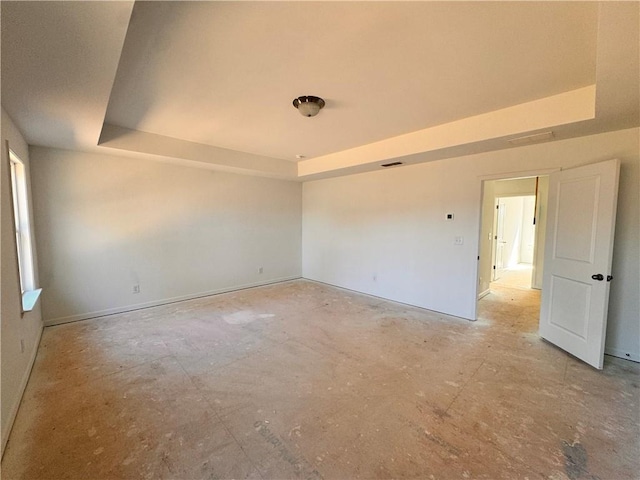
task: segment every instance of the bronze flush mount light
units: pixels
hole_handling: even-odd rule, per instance
[[[312,117],[318,114],[319,111],[325,106],[325,102],[322,98],[315,96],[301,96],[293,100],[293,106],[298,109],[301,114],[306,117]]]

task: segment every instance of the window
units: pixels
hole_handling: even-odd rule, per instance
[[[36,290],[35,285],[31,232],[29,214],[27,188],[25,167],[23,163],[14,152],[8,149],[9,155],[11,183],[17,252],[19,279],[22,298],[22,308],[23,312],[32,310],[41,290]]]

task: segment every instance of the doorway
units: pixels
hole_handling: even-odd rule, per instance
[[[494,236],[492,248],[492,255],[494,260],[491,278],[491,285],[499,284],[516,288],[532,288],[533,260],[535,245],[535,195],[517,195],[519,196],[495,197],[495,213],[493,226]]]
[[[507,184],[509,190],[529,178],[520,178],[506,181],[489,179],[482,181],[482,203],[478,276],[479,321],[483,312],[500,313],[516,303],[517,292],[536,292],[537,303],[528,306],[539,312],[538,335],[542,338],[598,369],[603,369],[608,302],[609,282],[614,278],[611,274],[617,194],[621,161],[614,159],[563,170],[551,171],[548,177],[534,177],[536,182],[535,235],[532,288],[528,290],[497,286],[501,291],[494,292],[490,279],[496,266],[492,247],[497,238],[498,222],[493,221],[501,196],[519,196],[521,192],[502,195],[500,191]],[[543,276],[545,293],[540,306],[540,290]],[[517,319],[506,319],[505,325],[517,323]],[[544,247],[547,226],[549,244]]]
[[[548,175],[494,180],[484,180],[483,185],[480,254],[478,271],[479,299],[491,293],[504,288],[512,288],[540,290],[542,286],[542,277],[544,266],[544,250],[546,219],[546,208],[548,189]]]

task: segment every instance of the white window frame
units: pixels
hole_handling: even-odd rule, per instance
[[[9,147],[7,142],[7,149],[9,158],[10,174],[10,186],[13,208],[12,210],[16,244],[18,274],[21,294],[22,313],[32,311],[42,289],[36,289],[34,268],[32,239],[29,209],[26,169],[24,163]]]

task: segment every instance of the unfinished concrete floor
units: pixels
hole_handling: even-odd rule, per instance
[[[639,364],[607,357],[602,373],[587,366],[537,337],[538,292],[500,287],[480,302],[480,321],[470,322],[311,282],[300,280],[45,329],[37,359],[3,459],[2,479],[207,478],[304,479],[327,478],[474,478],[631,479],[639,476]]]

